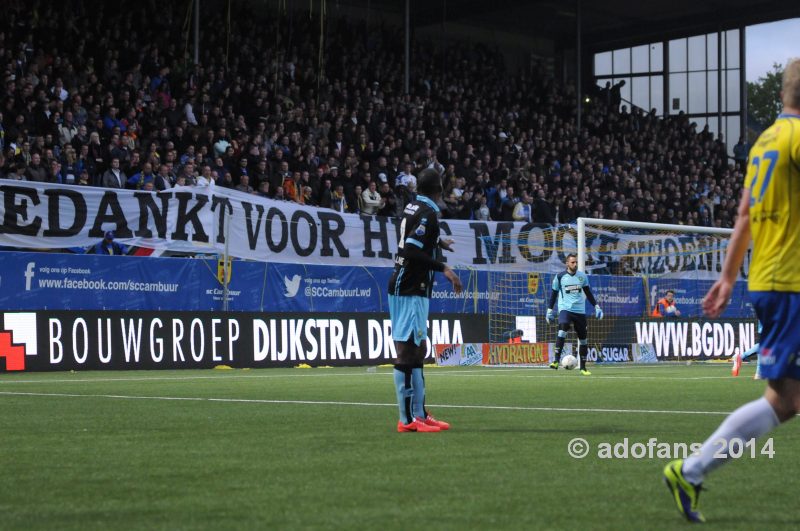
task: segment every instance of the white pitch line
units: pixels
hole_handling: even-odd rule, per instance
[[[202,375],[166,377],[162,376],[111,378],[90,378],[31,380],[18,380],[0,381],[0,386],[19,384],[79,383],[89,383],[171,381],[255,379],[322,377],[338,377],[385,376],[390,373],[362,372],[336,373],[321,373],[287,374],[250,374],[222,375],[208,376]],[[561,381],[561,376],[551,372],[538,369],[525,368],[527,369],[500,369],[466,370],[449,372],[445,369],[431,369],[426,375],[453,377],[467,376],[472,377],[491,377],[504,376],[518,378],[528,378],[551,379],[555,381]],[[601,379],[654,380],[698,380],[731,379],[730,376],[653,376],[604,375],[596,374],[589,378],[581,378],[587,381]],[[517,374],[511,375],[507,373],[522,372],[541,372],[541,374]]]
[[[135,382],[150,381],[215,380],[250,379],[283,378],[320,377],[343,376],[361,376],[361,373],[330,373],[324,374],[319,373],[315,374],[288,374],[256,375],[240,375],[192,376],[176,376],[172,377],[160,376],[136,377],[110,378],[87,378],[65,379],[31,380],[0,381],[0,386],[8,384],[45,383],[85,383],[100,382],[104,383],[111,382]]]
[[[318,405],[376,407],[398,407],[395,403],[348,402],[342,401],[284,400],[192,397],[139,396],[133,395],[49,393],[19,392],[0,391],[0,395],[69,398],[96,398],[144,400],[183,401],[267,404]],[[515,406],[465,405],[429,404],[434,408],[521,411],[554,412],[609,413],[654,414],[697,415],[727,415],[731,412],[715,411],[657,410],[593,408],[537,407]]]

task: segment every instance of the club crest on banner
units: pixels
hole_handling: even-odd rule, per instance
[[[528,292],[530,295],[534,295],[538,292],[540,276],[539,273],[534,272],[530,272],[527,276],[528,288]]]

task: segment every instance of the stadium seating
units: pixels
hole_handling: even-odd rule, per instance
[[[0,23],[2,143],[0,177],[103,186],[118,181],[121,186],[146,189],[216,180],[217,185],[325,208],[334,206],[337,185],[341,184],[348,210],[358,213],[369,182],[377,180],[381,215],[395,215],[413,191],[413,174],[430,165],[444,173],[445,191],[441,206],[446,218],[514,220],[514,205],[522,199],[532,205],[522,214],[527,222],[566,223],[580,216],[726,227],[732,226],[743,176],[741,167],[729,163],[725,142],[695,128],[685,116],[659,117],[644,110],[609,107],[598,97],[585,104],[582,130],[576,128],[574,84],[559,82],[536,61],[517,71],[509,71],[499,51],[478,43],[439,50],[434,42],[414,42],[410,95],[403,95],[402,28],[328,18],[323,55],[318,50],[319,13],[247,12],[253,8],[236,3],[229,27],[224,12],[204,12],[201,20],[202,48],[199,65],[191,61],[189,34],[178,31],[185,16],[186,3],[159,4],[157,13],[148,2],[124,2],[118,6],[58,2],[37,9],[20,2],[11,4]],[[114,157],[119,159],[120,176],[110,170]]]

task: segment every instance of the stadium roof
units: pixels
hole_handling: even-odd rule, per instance
[[[669,38],[692,35],[796,17],[800,17],[800,2],[780,0],[581,0],[582,32],[583,46],[596,51]],[[566,43],[574,42],[577,1],[535,0],[411,0],[412,26],[418,28],[440,24],[445,20],[450,23],[457,23],[520,34],[530,33]],[[406,3],[401,0],[344,0],[351,5],[368,5],[372,8],[402,16]]]

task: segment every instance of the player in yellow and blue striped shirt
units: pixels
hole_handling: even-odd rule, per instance
[[[783,74],[782,99],[783,111],[773,125],[764,132],[750,151],[750,159],[738,216],[728,249],[720,279],[710,289],[703,302],[704,313],[715,319],[725,310],[752,236],[753,246],[748,283],[751,299],[763,328],[760,341],[760,357],[762,376],[769,381],[764,396],[741,407],[732,413],[704,443],[700,450],[685,460],[671,461],[664,470],[665,480],[681,513],[690,521],[705,521],[697,509],[698,495],[705,475],[725,462],[731,451],[731,444],[743,445],[794,417],[800,409],[800,277],[796,272],[800,261],[800,58],[788,64]]]

